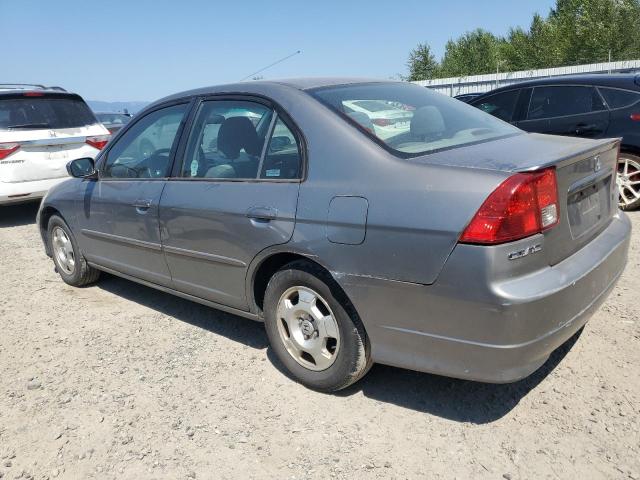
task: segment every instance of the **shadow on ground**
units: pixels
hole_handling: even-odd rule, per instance
[[[554,352],[546,363],[532,375],[516,383],[496,385],[455,379],[379,365],[374,365],[366,377],[351,387],[336,394],[347,399],[360,391],[368,398],[460,422],[480,424],[489,423],[499,419],[509,412],[558,365],[576,342],[581,330],[575,336]],[[97,287],[182,321],[257,349],[268,348],[268,341],[263,324],[197,304],[120,278],[107,275],[98,283]],[[274,366],[287,377],[291,378],[269,347],[267,354]]]
[[[36,216],[40,202],[38,201],[30,201],[32,202],[22,204],[14,205],[0,206],[0,228],[14,227],[34,224],[36,220]]]
[[[185,299],[111,275],[104,274],[96,286],[113,294],[142,305],[179,320],[257,349],[265,349],[268,345],[267,337],[262,323],[254,321],[207,307]]]
[[[366,397],[460,422],[479,424],[490,423],[499,419],[508,413],[534,388],[548,376],[569,352],[581,334],[581,330],[553,353],[544,365],[530,376],[517,382],[508,384],[490,384],[456,379],[379,365],[375,365],[366,377],[337,395],[349,396],[361,391]]]

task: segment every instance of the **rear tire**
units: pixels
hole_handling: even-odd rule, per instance
[[[355,310],[331,276],[318,266],[306,261],[297,261],[286,265],[272,276],[267,286],[264,301],[265,326],[273,351],[295,379],[306,386],[319,391],[332,392],[348,387],[365,375],[372,365],[368,339],[363,326]]]
[[[64,220],[59,215],[53,215],[50,219],[48,225],[48,240],[56,270],[64,282],[72,286],[81,287],[88,285],[97,281],[100,275],[100,271],[88,265],[79,247],[73,234]]]
[[[618,170],[617,183],[619,195],[619,205],[622,210],[627,211],[634,210],[640,207],[640,157],[626,152],[620,152],[618,162]]]

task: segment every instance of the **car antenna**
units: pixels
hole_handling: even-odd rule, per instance
[[[262,72],[267,69],[288,59],[298,54],[302,53],[301,50],[298,50],[293,53],[286,56],[278,60],[255,72],[250,74],[243,78],[239,80],[241,82],[257,74]]]

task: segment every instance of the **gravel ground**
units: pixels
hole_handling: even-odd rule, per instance
[[[0,207],[0,474],[2,478],[134,479],[317,478],[488,478],[492,479],[589,478],[640,478],[640,327],[639,322],[640,212],[631,215],[635,229],[629,263],[624,276],[604,306],[587,325],[582,335],[555,353],[543,367],[529,378],[511,385],[486,385],[376,365],[364,380],[335,396],[313,392],[289,380],[268,347],[263,325],[214,310],[107,275],[97,285],[82,289],[69,288],[58,278],[43,251],[34,221],[37,206]]]

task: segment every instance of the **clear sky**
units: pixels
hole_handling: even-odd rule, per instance
[[[297,50],[303,52],[261,74],[265,78],[344,75],[385,78],[406,73],[407,54],[419,42],[429,42],[437,56],[442,56],[446,41],[480,26],[496,34],[505,34],[512,25],[528,26],[534,11],[546,15],[555,2],[551,0],[526,1],[508,0],[458,0],[440,1],[418,0],[375,1],[347,0],[298,1],[202,0],[55,0],[0,0],[0,83],[25,82],[59,85],[78,93],[88,100],[120,101],[153,100],[168,94],[196,87],[236,81]]]

